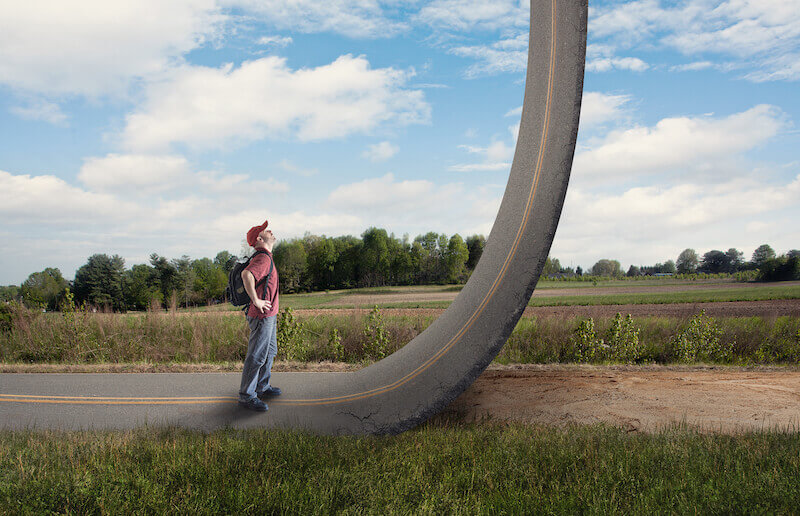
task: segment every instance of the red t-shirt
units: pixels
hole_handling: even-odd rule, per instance
[[[278,282],[278,273],[277,266],[275,266],[267,283],[267,288],[266,297],[264,297],[264,287],[263,283],[256,286],[256,292],[259,298],[267,300],[271,302],[271,308],[262,314],[251,302],[247,312],[247,316],[258,318],[264,318],[278,314],[279,309]],[[273,259],[272,253],[264,249],[265,253],[257,253],[252,259],[249,264],[245,269],[252,273],[257,283],[268,274],[270,267],[270,263]]]

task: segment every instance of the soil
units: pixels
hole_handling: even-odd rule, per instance
[[[800,370],[771,368],[743,369],[700,367],[642,367],[542,366],[531,365],[489,369],[442,414],[470,420],[514,421],[529,424],[559,425],[603,423],[623,428],[631,432],[653,432],[678,424],[709,432],[730,434],[771,429],[795,431],[800,430]]]

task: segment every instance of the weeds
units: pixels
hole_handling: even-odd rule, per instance
[[[720,339],[722,332],[721,328],[717,325],[715,319],[705,314],[704,310],[697,315],[692,317],[687,327],[673,339],[672,343],[677,361],[692,363],[697,361],[706,362],[716,362],[729,363],[732,358],[733,342],[722,343]]]
[[[305,337],[305,330],[303,322],[296,318],[292,309],[287,307],[280,312],[277,323],[278,323],[277,337],[278,345],[278,356],[290,360],[306,361],[310,358],[311,348]]]
[[[521,318],[496,360],[501,363],[604,362],[639,363],[686,363],[695,362],[753,364],[800,364],[800,317],[711,318],[701,313],[687,321],[680,318],[615,316],[595,319]],[[249,330],[243,316],[237,313],[211,312],[195,314],[171,314],[167,312],[136,314],[93,313],[80,307],[69,307],[60,313],[45,313],[12,303],[0,305],[0,363],[68,363],[72,364],[149,362],[154,363],[234,362],[244,360]],[[434,321],[433,315],[386,316],[377,308],[366,314],[299,316],[288,307],[279,314],[278,328],[279,358],[304,361],[345,361],[357,363],[379,359],[393,352],[412,340]]]
[[[376,305],[371,311],[368,317],[363,330],[363,334],[365,338],[364,351],[365,358],[380,359],[386,356],[389,348],[390,337],[385,325],[382,315],[379,308]]]

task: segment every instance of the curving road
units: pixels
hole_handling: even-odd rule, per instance
[[[551,246],[566,193],[578,129],[586,47],[587,0],[532,0],[529,53],[524,103],[517,146],[505,194],[482,257],[470,279],[455,301],[428,329],[396,353],[359,372],[331,374],[309,373],[275,374],[274,384],[282,387],[284,395],[269,402],[270,412],[255,415],[238,408],[236,401],[239,377],[235,374],[174,375],[88,375],[1,375],[0,380],[0,428],[129,428],[141,425],[175,425],[210,430],[224,426],[302,428],[322,433],[396,433],[409,429],[444,408],[471,384],[499,352],[526,307]]]

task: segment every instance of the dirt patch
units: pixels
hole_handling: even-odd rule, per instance
[[[694,303],[609,305],[526,307],[524,317],[559,317],[563,318],[584,317],[613,317],[617,312],[634,316],[655,316],[689,318],[704,309],[708,315],[715,317],[767,317],[790,316],[800,317],[800,299],[780,300]],[[427,316],[436,317],[445,311],[445,309],[430,308],[381,308],[383,315],[402,316]],[[346,315],[357,314],[366,315],[370,310],[362,307],[352,309],[295,309],[295,314],[302,317],[325,315]]]
[[[456,414],[469,420],[487,419],[553,425],[606,423],[633,431],[652,432],[679,422],[707,432],[730,433],[769,429],[800,430],[800,370],[771,368],[750,370],[722,368],[614,367],[580,366],[518,366],[514,368],[488,370],[447,409],[445,414]]]

